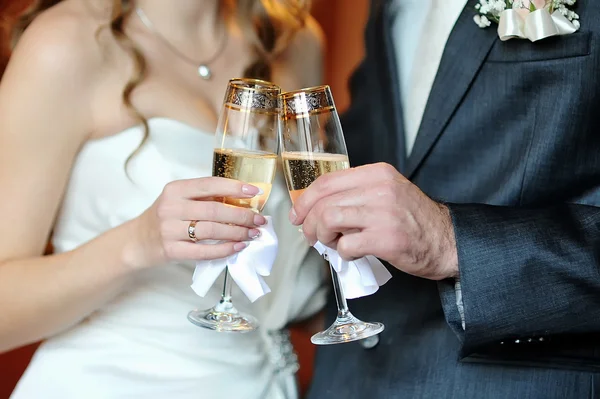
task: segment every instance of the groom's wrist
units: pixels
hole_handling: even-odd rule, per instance
[[[458,258],[456,240],[450,210],[446,205],[439,204],[441,219],[440,249],[440,258],[438,262],[439,267],[444,269],[442,274],[448,278],[457,279],[459,276]]]

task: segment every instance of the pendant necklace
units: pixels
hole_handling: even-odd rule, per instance
[[[216,60],[226,46],[228,35],[226,29],[221,40],[221,43],[215,55],[206,61],[200,63],[188,57],[176,48],[156,29],[154,25],[140,7],[136,7],[136,13],[144,25],[176,55],[183,60],[197,68],[197,72],[200,77],[205,80],[210,80],[212,77],[212,72],[210,66],[210,64]]]

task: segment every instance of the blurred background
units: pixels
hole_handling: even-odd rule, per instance
[[[325,33],[327,50],[325,63],[326,77],[325,83],[330,85],[338,108],[340,112],[347,108],[349,101],[347,86],[347,81],[352,71],[360,61],[363,55],[363,30],[368,14],[368,0],[313,0],[313,14],[320,23]],[[33,345],[0,355],[0,399],[7,399],[27,364],[37,345]],[[0,0],[0,72],[5,68],[9,53],[8,31],[15,16],[27,7],[31,0]],[[312,376],[312,364],[314,356],[314,346],[310,343],[309,336],[299,331],[292,331],[293,341],[299,356],[301,365],[299,376],[302,389],[304,392]]]

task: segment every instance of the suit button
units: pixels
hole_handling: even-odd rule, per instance
[[[373,335],[375,336],[368,337],[359,341],[360,345],[365,349],[371,349],[378,345],[379,341],[380,341],[379,336],[380,335]]]

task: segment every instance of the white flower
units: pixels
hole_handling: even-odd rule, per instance
[[[578,14],[573,11],[568,9],[564,4],[561,4],[556,7],[557,12],[558,11],[570,21],[573,21],[579,19],[579,18]]]
[[[491,21],[484,15],[475,15],[474,18],[475,23],[481,28],[485,28],[490,26],[491,25]]]
[[[576,0],[552,0],[552,5],[554,9],[566,8],[568,6],[573,6],[576,2]]]
[[[502,12],[507,9],[507,0],[479,0],[475,7],[475,8],[483,18],[477,18],[476,22],[480,27],[484,28],[490,26],[492,21],[497,22]],[[508,0],[508,7],[510,8],[513,2],[512,0]]]

